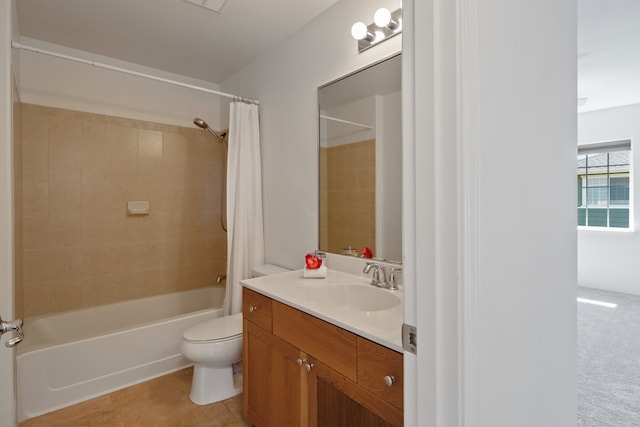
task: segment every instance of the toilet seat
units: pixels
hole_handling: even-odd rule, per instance
[[[242,312],[234,315],[224,316],[206,321],[196,325],[186,330],[183,334],[183,339],[188,342],[195,343],[210,343],[223,342],[232,340],[242,338]]]

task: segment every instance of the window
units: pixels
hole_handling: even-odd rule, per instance
[[[630,140],[603,143],[583,145],[578,146],[577,167],[578,204],[577,208],[578,226],[620,228],[630,228],[630,178],[631,144]]]

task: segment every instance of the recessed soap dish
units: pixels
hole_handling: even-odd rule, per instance
[[[149,215],[150,211],[150,206],[149,201],[127,201],[127,215],[131,216],[134,215]]]

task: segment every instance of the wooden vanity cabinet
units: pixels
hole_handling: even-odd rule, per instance
[[[307,391],[306,377],[298,364],[298,360],[305,357],[298,349],[272,334],[272,300],[257,293],[244,289],[243,294],[243,404],[245,415],[257,426],[272,426],[295,427],[304,425],[308,416],[302,412]]]
[[[244,338],[243,343],[243,376],[244,386],[243,407],[245,415],[258,427],[355,427],[359,426],[376,427],[399,426],[403,425],[402,398],[402,355],[317,318],[245,288],[243,292]],[[384,381],[386,375],[395,380],[388,387]]]

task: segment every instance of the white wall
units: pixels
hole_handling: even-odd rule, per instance
[[[468,425],[488,427],[507,426],[531,427],[576,425],[576,140],[577,3],[552,0],[489,0],[480,2],[466,0],[465,23],[472,26],[463,30],[471,51],[463,51],[462,74],[471,87],[463,84],[461,98],[466,118],[471,123],[462,136],[462,159],[470,161],[472,176],[462,169],[466,228],[463,237],[463,259],[470,256],[472,267],[463,272],[466,327],[463,347],[476,356],[469,362],[473,391],[474,418],[467,420]]]
[[[640,104],[602,110],[579,114],[578,119],[578,144],[625,139],[632,139],[632,171],[633,175],[632,190],[632,221],[636,226],[629,232],[620,231],[578,230],[578,284],[583,286],[631,294],[640,295],[640,283],[637,279],[640,275],[640,265],[637,261],[637,257],[640,252],[640,237],[637,231],[637,226],[640,222],[640,196],[637,192],[640,188],[640,176],[637,172],[640,164],[640,148],[637,144],[640,139]]]
[[[420,346],[415,377],[405,377],[409,389],[416,389],[419,425],[456,426],[459,413],[465,426],[570,426],[576,424],[576,232],[575,193],[576,5],[571,2],[508,0],[419,1],[405,1],[416,13],[415,50],[415,118],[416,189],[406,206],[414,206],[416,228],[413,253],[404,253],[405,267],[411,271],[411,288],[404,289],[415,304],[405,321],[413,322],[413,313],[418,315]],[[394,40],[357,56],[347,30],[356,19],[367,19],[380,4],[363,1],[341,1],[294,36],[267,52],[221,85],[225,91],[242,91],[260,100],[267,261],[293,268],[300,267],[302,254],[317,246],[317,126],[316,87],[393,52]],[[462,389],[457,389],[457,342],[462,343]],[[544,164],[548,175],[522,173]],[[555,209],[540,209],[539,200],[550,200]],[[462,135],[455,134],[460,113],[464,122]],[[418,424],[412,412],[407,412],[408,425]],[[458,413],[458,390],[462,397],[463,412]],[[415,359],[409,356],[404,361],[412,366]],[[412,392],[405,402],[416,402]]]
[[[394,10],[399,7],[399,1],[383,0],[352,0],[337,3],[290,38],[278,44],[221,84],[223,91],[238,92],[260,100],[265,234],[265,261],[291,268],[302,268],[304,254],[318,247],[318,125],[317,88],[337,78],[399,51],[401,47],[401,35],[361,54],[357,53],[356,41],[351,38],[350,29],[355,21],[372,22],[375,11],[381,6]]]
[[[220,123],[220,106],[227,108],[229,100],[216,95],[142,78],[25,50],[21,50],[20,87],[22,102],[88,112],[188,127],[193,126],[193,117],[202,117],[214,129],[228,128],[228,123]],[[20,42],[26,45],[106,64],[210,89],[219,90],[219,85],[101,56],[27,38],[22,38]]]
[[[376,203],[377,207],[376,222],[377,229],[376,234],[377,244],[376,242],[377,257],[398,261],[402,261],[402,136],[401,91],[377,97],[376,110],[376,150],[376,186]]]
[[[331,117],[371,126],[373,129],[362,128],[326,119],[320,119],[320,125],[322,129],[320,144],[323,147],[331,147],[353,143],[370,139],[376,139],[376,129],[378,125],[376,122],[376,96],[373,96],[361,99],[327,110],[320,111],[321,114]]]

